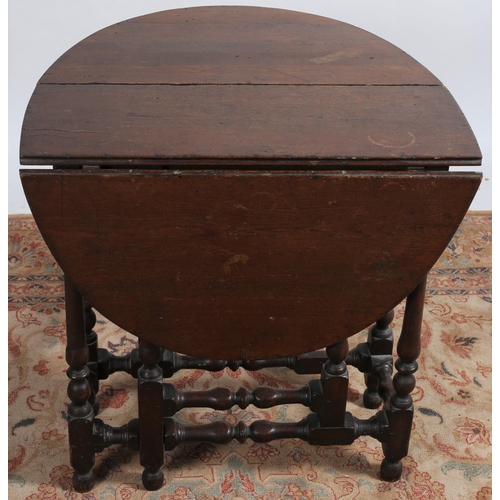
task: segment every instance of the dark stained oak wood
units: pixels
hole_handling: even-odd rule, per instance
[[[393,352],[393,332],[390,325],[394,318],[394,309],[387,313],[375,323],[370,330],[368,335],[367,344],[370,356],[375,356],[379,359],[385,359],[382,357],[387,356],[391,357]],[[363,398],[363,404],[368,408],[375,409],[379,407],[382,401],[378,393],[379,379],[371,373],[365,373],[365,382],[368,388],[364,391]]]
[[[100,404],[99,400],[96,396],[99,390],[99,379],[97,370],[98,366],[98,340],[96,332],[93,329],[96,323],[96,316],[90,304],[84,301],[85,325],[87,347],[89,352],[87,365],[95,369],[90,368],[89,381],[92,391],[89,402],[93,407],[94,412],[94,416],[98,414],[100,409]]]
[[[227,410],[236,405],[243,409],[247,408],[250,404],[260,408],[268,408],[279,405],[288,404],[301,404],[305,406],[311,406],[311,388],[307,385],[297,389],[277,389],[269,387],[258,387],[252,391],[242,387],[236,391],[232,391],[226,388],[216,388],[211,390],[199,391],[184,391],[176,389],[174,385],[170,384],[164,384],[163,389],[163,414],[166,418],[172,416],[183,408],[203,407],[207,407],[219,410]]]
[[[300,374],[320,374],[323,363],[327,360],[324,349],[296,356],[289,356],[275,359],[259,360],[219,360],[195,357],[187,355],[183,355],[164,349],[158,365],[162,368],[163,378],[171,378],[173,374],[182,369],[195,369],[218,372],[228,367],[231,371],[236,371],[240,368],[253,371],[271,367],[284,367],[289,368]],[[141,364],[138,353],[138,349],[133,349],[125,355],[116,355],[101,347],[97,354],[97,364],[89,363],[99,380],[106,379],[113,373],[123,371],[136,378]],[[94,413],[97,410],[94,405]]]
[[[441,85],[440,81],[420,64],[396,46],[366,31],[342,22],[319,16],[271,8],[222,6],[171,10],[138,17],[110,26],[88,37],[62,55],[48,70],[39,81],[44,84],[90,83],[109,84],[280,84],[367,85]]]
[[[141,340],[139,346],[139,357],[143,364],[138,371],[138,404],[139,426],[139,442],[140,462],[143,467],[142,482],[146,489],[152,491],[158,490],[164,483],[164,474],[161,468],[163,464],[163,417],[162,413],[163,399],[163,391],[162,370],[157,364],[161,357],[161,349],[147,341]]]
[[[322,367],[321,378],[322,391],[324,400],[321,411],[319,415],[319,420],[322,427],[340,427],[344,425],[345,420],[349,378],[345,360],[349,350],[347,338],[342,341],[327,347],[326,352],[328,359]]]
[[[480,164],[481,154],[466,119],[447,89],[425,68],[393,44],[354,26],[322,17],[276,9],[228,6],[167,11],[128,20],[93,34],[65,53],[42,77],[29,104],[21,132],[21,164],[76,165],[125,165],[137,167],[148,165],[235,167],[241,166],[331,168],[357,168],[411,165],[439,166]]]
[[[101,452],[106,448],[113,445],[118,444],[125,446],[134,451],[139,451],[139,419],[133,419],[126,424],[120,427],[115,427],[105,424],[101,419],[94,419],[94,434],[93,436],[94,448],[96,452]]]
[[[266,359],[308,352],[338,342],[364,328],[400,302],[437,260],[459,225],[480,183],[480,174],[428,173],[257,172],[93,171],[23,171],[22,182],[37,224],[54,256],[92,305],[110,320],[143,339],[173,351],[213,359]]]
[[[21,144],[21,163],[105,164],[109,162],[127,164],[181,164],[186,161],[217,162],[218,168],[229,163],[236,165],[241,161],[256,164],[261,160],[300,163],[313,167],[325,164],[348,167],[352,165],[439,165],[477,164],[480,154],[475,142],[470,140],[471,132],[466,120],[448,91],[441,87],[298,86],[288,85],[263,86],[247,85],[236,86],[102,85],[39,85],[35,91],[25,116]]]
[[[203,441],[221,444],[228,443],[234,439],[242,443],[249,439],[261,443],[281,439],[297,438],[308,442],[313,445],[328,445],[351,444],[355,438],[364,435],[369,435],[381,441],[385,441],[388,433],[386,418],[379,412],[369,419],[361,420],[347,413],[343,425],[336,427],[321,427],[317,413],[311,413],[305,418],[298,422],[277,422],[262,420],[253,421],[248,427],[242,420],[233,426],[225,422],[218,422],[201,425],[183,425],[170,418],[165,418],[165,429],[164,442],[166,450],[172,450],[183,442],[196,441]]]
[[[225,422],[215,422],[210,424],[198,425],[184,425],[177,422],[171,418],[165,418],[165,427],[164,442],[166,450],[172,450],[181,443],[191,441],[203,441],[221,444],[228,443],[235,439],[243,443],[249,438],[256,442],[269,442],[276,439],[299,438],[306,440],[309,436],[309,430],[308,419],[305,418],[299,422],[288,423],[280,422],[273,422],[265,420],[259,420],[252,422],[248,427],[243,421],[239,421],[237,425],[233,426]]]
[[[401,459],[407,456],[414,410],[411,394],[415,387],[415,379],[414,374],[418,368],[417,359],[420,353],[421,345],[420,337],[427,277],[425,277],[412,292],[408,295],[401,334],[397,346],[398,358],[395,364],[397,372],[393,380],[393,389],[390,399],[386,401],[386,408],[390,427],[392,431],[388,439],[383,445],[383,449],[385,457],[381,465],[381,478],[388,481],[396,480],[400,477],[402,469]]]
[[[184,442],[201,440],[219,443],[299,438],[315,445],[348,444],[363,434],[383,442],[382,480],[398,480],[408,448],[413,414],[411,394],[415,384],[426,275],[455,233],[478,188],[481,174],[448,172],[450,166],[481,165],[481,153],[467,121],[448,90],[423,66],[389,42],[348,24],[316,16],[275,9],[223,6],[182,9],[157,13],[118,23],[90,36],[65,53],[41,78],[28,105],[22,129],[20,154],[21,164],[53,165],[57,170],[22,170],[21,177],[28,202],[45,241],[66,275],[69,396],[69,438],[75,490],[83,492],[92,488],[94,454],[116,443],[139,451],[145,489],[157,490],[164,484],[163,453]],[[162,381],[180,369],[258,369],[267,366],[286,366],[300,373],[322,373],[300,389],[246,388],[184,392]],[[297,423],[266,422],[184,426],[169,418],[182,408],[205,406],[223,410],[233,406],[303,404],[312,412]],[[139,417],[118,428],[93,417],[98,381],[120,370],[138,378]],[[98,347],[91,305],[108,319],[140,338],[139,349],[120,357]],[[365,406],[374,408],[384,401],[383,409],[367,420],[359,420],[346,411],[349,364],[366,374]],[[393,381],[392,376],[392,309],[408,297]],[[347,338],[376,321],[367,340],[349,351]]]
[[[67,334],[66,360],[69,366],[67,372],[70,381],[66,390],[71,402],[68,408],[68,435],[71,465],[74,469],[73,478],[73,484],[76,491],[81,492],[86,492],[91,490],[94,484],[94,474],[92,468],[95,461],[95,454],[93,444],[93,429],[94,415],[92,406],[89,401],[92,391],[89,381],[90,370],[87,366],[89,355],[89,350],[86,343],[84,304],[83,298],[70,278],[66,276],[65,281],[66,326]]]

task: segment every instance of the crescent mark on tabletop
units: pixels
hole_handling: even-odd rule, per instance
[[[416,140],[414,135],[412,133],[408,132],[407,133],[411,138],[411,139],[408,143],[401,145],[395,145],[387,144],[385,140],[382,140],[382,142],[378,142],[373,139],[372,139],[370,135],[367,137],[370,142],[375,145],[382,146],[382,147],[394,149],[395,148],[405,148],[410,146],[414,144]]]

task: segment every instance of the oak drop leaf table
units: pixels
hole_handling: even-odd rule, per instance
[[[160,12],[122,22],[91,35],[62,55],[38,82],[26,112],[21,139],[22,165],[52,165],[53,169],[21,170],[22,183],[33,214],[46,243],[65,273],[70,451],[74,488],[81,492],[92,489],[94,454],[115,443],[139,450],[145,488],[154,490],[163,486],[163,453],[188,440],[218,442],[299,438],[315,445],[349,444],[360,435],[370,435],[383,444],[382,480],[399,479],[410,438],[420,330],[427,274],[455,233],[481,182],[480,173],[449,171],[450,166],[481,165],[481,155],[472,131],[454,99],[438,79],[403,51],[370,33],[336,20],[278,9],[239,7],[203,7]],[[299,373],[321,374],[299,389],[181,391],[163,380],[182,368],[254,370],[269,366],[285,366]],[[182,408],[203,406],[221,410],[252,404],[261,408],[282,404],[303,404],[312,410],[305,420],[294,423],[259,421],[233,426],[223,423],[184,427],[172,417]],[[138,418],[117,429],[97,418],[99,381],[120,370],[138,378]],[[140,339],[138,349],[120,358],[97,346],[94,309]],[[364,405],[377,411],[366,421],[346,412],[349,364],[365,373]],[[392,309],[406,298],[405,313],[393,375]],[[370,326],[368,340],[349,351],[347,338]]]

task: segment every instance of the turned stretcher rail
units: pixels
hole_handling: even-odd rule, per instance
[[[164,378],[169,378],[182,369],[199,369],[214,372],[223,371],[226,367],[235,372],[240,368],[250,371],[256,371],[266,368],[282,367],[291,369],[298,374],[320,374],[322,366],[327,359],[326,350],[322,349],[301,355],[264,360],[212,360],[183,355],[163,348],[161,358],[158,364],[162,369]],[[141,365],[138,348],[132,349],[129,353],[122,355],[116,355],[103,348],[99,348],[95,357],[96,361],[90,361],[88,365],[92,372],[97,375],[99,380],[107,379],[112,373],[125,372],[137,379],[137,372]],[[371,372],[370,352],[366,343],[362,343],[349,351],[345,360],[346,364],[354,366],[363,373]]]
[[[277,439],[296,438],[306,441],[312,444],[348,444],[358,437],[364,435],[368,435],[384,443],[387,439],[389,431],[387,417],[385,411],[380,411],[368,419],[358,419],[347,412],[344,427],[321,428],[317,414],[313,412],[299,422],[275,422],[263,420],[259,420],[247,425],[241,421],[234,426],[222,421],[201,425],[184,425],[171,418],[163,418],[164,447],[168,452],[184,442],[201,441],[225,445],[235,439],[242,443],[249,439],[255,442],[269,442]],[[94,452],[101,452],[106,448],[113,445],[123,445],[134,451],[139,450],[139,419],[134,419],[120,427],[115,427],[105,424],[101,419],[95,419],[93,427],[94,445]]]
[[[277,389],[269,387],[259,387],[251,391],[243,387],[235,391],[225,388],[216,388],[211,390],[201,391],[184,391],[176,389],[172,384],[163,384],[163,395],[164,399],[163,408],[163,412],[164,416],[171,416],[178,412],[181,408],[206,407],[218,410],[226,410],[231,408],[236,405],[243,409],[247,408],[251,404],[259,408],[268,408],[279,405],[286,404],[301,404],[310,408],[312,397],[310,384],[297,389]]]
[[[169,378],[181,369],[200,369],[213,372],[223,371],[226,367],[235,372],[240,368],[250,371],[257,371],[264,368],[286,367],[293,370],[298,374],[320,374],[322,365],[327,359],[324,349],[301,355],[265,360],[213,360],[183,355],[163,348],[161,358],[158,364],[162,369],[164,378]],[[99,380],[107,379],[112,374],[118,372],[125,372],[137,379],[137,372],[141,365],[139,358],[139,350],[135,348],[125,355],[116,355],[103,348],[99,348],[96,361],[89,363],[89,369],[98,376]]]

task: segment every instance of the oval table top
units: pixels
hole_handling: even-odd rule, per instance
[[[271,8],[222,6],[189,8],[160,12],[124,21],[92,34],[65,53],[50,67],[37,84],[26,113],[21,136],[21,163],[71,166],[84,164],[139,167],[158,166],[200,166],[223,167],[256,166],[319,168],[390,168],[396,166],[446,167],[450,165],[480,165],[482,156],[469,125],[452,96],[436,77],[406,53],[381,38],[356,27],[324,17]]]
[[[402,301],[420,282],[445,249],[459,225],[481,181],[481,174],[454,172],[233,171],[90,169],[39,169],[22,171],[23,187],[40,231],[57,262],[89,303],[106,318],[135,336],[171,350],[210,359],[268,359],[313,351],[347,338],[367,327]]]

